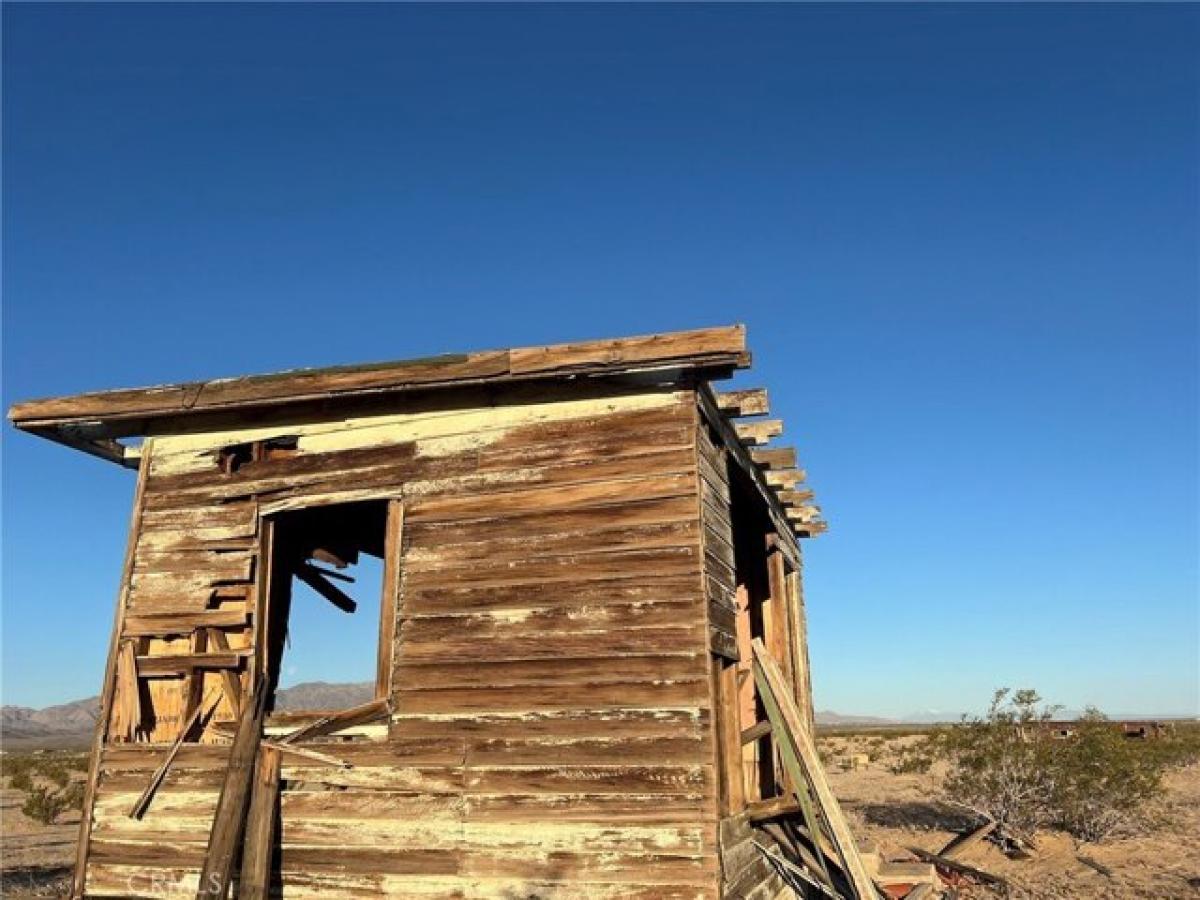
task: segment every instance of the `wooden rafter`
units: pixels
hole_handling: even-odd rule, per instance
[[[732,418],[769,415],[768,395],[766,389],[760,388],[755,389],[737,390],[725,392],[716,392],[716,399],[718,407],[724,414]]]
[[[797,456],[795,448],[772,448],[770,449],[751,449],[750,454],[755,463],[765,469],[794,469],[797,465]]]
[[[777,437],[783,433],[783,421],[776,419],[734,424],[735,431],[740,441],[749,445],[764,445],[772,438]]]

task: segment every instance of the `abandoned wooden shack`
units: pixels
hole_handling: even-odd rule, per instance
[[[795,751],[781,744],[752,643],[809,731],[812,723],[799,540],[825,529],[792,449],[765,446],[782,432],[762,390],[716,392],[710,384],[750,365],[743,327],[733,327],[94,393],[15,404],[9,414],[15,426],[137,471],[133,512],[86,793],[74,886],[75,896],[407,897],[422,898],[762,898],[793,895],[772,847],[811,875],[838,863],[836,850],[795,801],[820,795],[796,786]],[[300,585],[349,620],[367,608],[352,574],[366,557],[381,562],[377,635],[368,650],[374,695],[346,709],[278,710],[275,702]],[[853,863],[821,878],[824,894],[855,896]],[[330,646],[341,640],[336,622],[319,636]]]

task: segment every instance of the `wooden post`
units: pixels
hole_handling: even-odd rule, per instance
[[[828,826],[831,840],[841,860],[843,870],[849,879],[857,900],[874,900],[878,895],[875,885],[867,871],[839,805],[828,784],[810,733],[788,689],[777,664],[758,638],[753,643],[755,666],[754,671],[761,695],[766,703],[785,762],[791,767],[799,799],[804,803],[805,793],[801,788],[805,783],[811,790],[821,814]]]
[[[393,500],[388,502],[384,562],[384,578],[381,608],[375,697],[379,700],[390,700],[394,645],[401,579],[401,565],[404,511],[403,501]]]
[[[738,668],[734,663],[727,663],[719,657],[713,657],[712,664],[718,670],[715,674],[717,705],[718,746],[721,776],[723,780],[722,803],[722,815],[726,816],[739,814],[746,806],[744,769],[742,763],[741,735],[737,678]]]
[[[203,864],[196,900],[226,900],[237,852],[241,843],[251,788],[254,764],[261,739],[267,690],[261,676],[254,683],[249,701],[245,705],[231,749]]]
[[[249,810],[246,821],[244,846],[238,896],[239,900],[266,900],[270,891],[271,867],[275,841],[274,828],[278,806],[280,786],[281,754],[279,748],[264,744],[259,752]]]

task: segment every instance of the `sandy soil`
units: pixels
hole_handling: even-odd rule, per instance
[[[56,824],[48,827],[26,817],[20,810],[26,796],[23,792],[9,788],[5,778],[5,787],[0,792],[0,895],[7,897],[62,896],[69,893],[69,882],[79,828],[79,813],[75,811],[64,813]]]
[[[1037,834],[1037,850],[1030,860],[1011,860],[989,843],[978,845],[964,854],[960,861],[1009,880],[1014,898],[1053,898],[1057,900],[1116,900],[1120,898],[1150,898],[1172,900],[1200,897],[1200,764],[1169,774],[1166,794],[1150,813],[1152,824],[1136,833],[1119,836],[1097,845],[1079,845],[1069,836],[1052,831]],[[938,800],[936,775],[894,774],[888,769],[898,749],[916,738],[823,737],[820,741],[832,787],[842,804],[857,838],[877,845],[886,860],[915,859],[906,849],[912,847],[938,852],[959,832],[980,824],[968,814]],[[854,753],[867,754],[871,759],[864,770],[846,771],[842,763]],[[959,890],[963,898],[999,897],[999,891],[964,885]],[[1109,878],[1078,860],[1088,858],[1112,871]]]

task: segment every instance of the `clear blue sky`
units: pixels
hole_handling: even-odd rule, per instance
[[[1200,9],[1194,6],[782,6],[4,5],[4,399],[460,350],[746,322],[756,363],[747,383],[768,385],[832,526],[806,556],[812,659],[818,707],[888,715],[982,707],[996,685],[1032,686],[1069,707],[1093,702],[1115,712],[1197,712],[1200,684],[1198,590],[1197,128]],[[6,429],[4,445],[3,694],[5,703],[43,705],[97,691],[134,483],[130,472]]]

